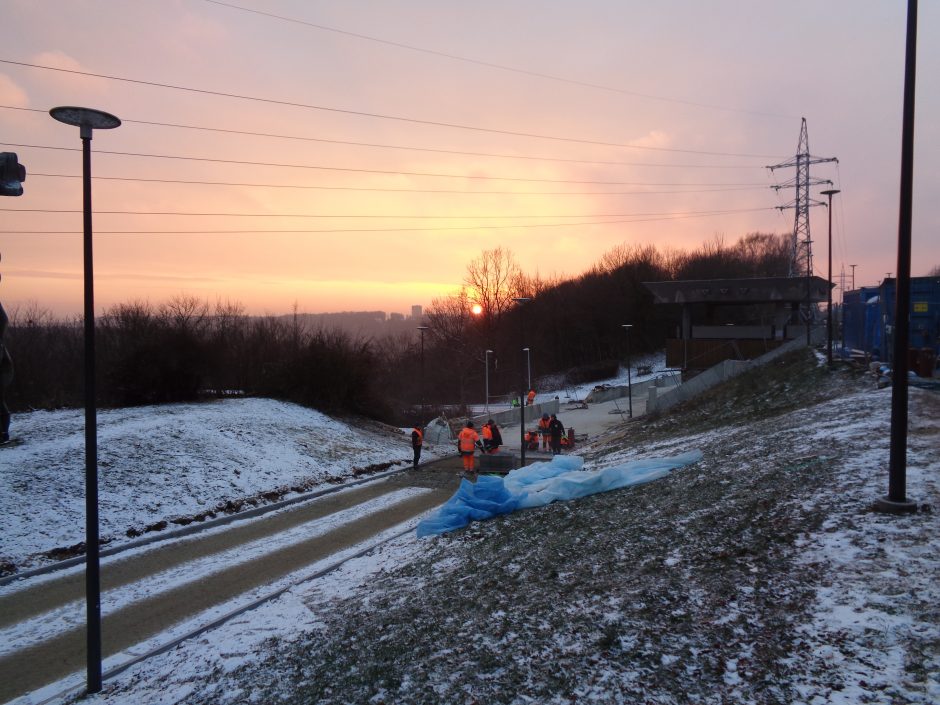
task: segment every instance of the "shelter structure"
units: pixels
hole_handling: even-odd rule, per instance
[[[643,284],[653,293],[655,304],[671,304],[679,307],[680,322],[676,330],[676,337],[666,341],[666,366],[682,370],[684,376],[690,376],[729,359],[746,360],[755,358],[781,345],[788,340],[807,335],[807,320],[811,323],[817,303],[826,302],[830,283],[818,276],[647,282]]]

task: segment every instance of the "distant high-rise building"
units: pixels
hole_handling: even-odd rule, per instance
[[[404,316],[403,314],[399,313],[390,313],[389,316],[389,320],[392,321],[403,321],[405,317]]]
[[[421,319],[423,314],[422,307],[421,305],[413,305],[411,311],[411,317],[414,319]]]

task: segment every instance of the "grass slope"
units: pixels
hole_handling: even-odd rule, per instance
[[[589,466],[701,448],[705,459],[658,482],[515,514],[426,541],[421,557],[364,583],[343,599],[309,606],[319,625],[296,638],[268,640],[256,663],[211,676],[186,702],[347,703],[732,703],[931,702],[940,691],[935,675],[938,658],[936,560],[924,555],[922,567],[905,570],[883,545],[885,532],[911,547],[937,545],[940,533],[930,512],[898,518],[872,514],[868,508],[880,481],[874,458],[886,457],[885,424],[887,394],[852,372],[827,370],[807,351],[747,374],[660,417],[637,420],[588,449]],[[940,470],[935,431],[919,418],[936,410],[934,397],[918,393],[913,398],[912,461]],[[835,618],[842,603],[856,596],[859,610],[918,626],[901,633]],[[846,543],[833,554],[830,535]],[[937,500],[936,480],[923,490]]]

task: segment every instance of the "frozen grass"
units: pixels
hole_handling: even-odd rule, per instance
[[[749,374],[666,416],[638,421],[587,449],[589,467],[695,447],[704,450],[704,460],[654,483],[515,514],[437,538],[400,540],[376,553],[368,569],[334,576],[329,586],[315,585],[259,612],[250,625],[258,636],[234,663],[219,654],[240,632],[227,628],[213,641],[166,655],[108,687],[103,702],[270,703],[826,703],[933,703],[940,700],[940,633],[937,606],[940,602],[940,525],[929,510],[898,518],[871,512],[872,501],[885,492],[890,390],[876,390],[870,380],[845,371],[829,371],[807,352]],[[935,393],[912,389],[908,492],[925,506],[940,507],[940,408]],[[260,627],[278,611],[295,614],[300,601],[304,618],[266,633]]]

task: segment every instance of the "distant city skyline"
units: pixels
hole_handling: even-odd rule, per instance
[[[743,4],[727,0],[639,4],[594,0],[585,3],[481,0],[469,5],[410,0],[400,3],[281,0],[45,3],[4,0],[0,39],[0,151],[15,151],[28,171],[24,197],[0,199],[0,300],[8,310],[33,305],[67,316],[82,311],[80,147],[78,132],[47,115],[52,106],[79,105],[105,110],[123,119],[122,127],[95,135],[93,149],[96,305],[99,310],[138,299],[159,304],[179,295],[242,303],[249,314],[375,310],[402,313],[458,291],[468,263],[495,246],[510,250],[527,275],[577,277],[620,244],[691,250],[717,237],[730,244],[751,232],[787,233],[793,229],[792,191],[772,189],[795,176],[766,168],[795,156],[802,116],[808,120],[810,153],[840,159],[811,171],[841,191],[833,198],[833,274],[869,286],[896,270],[902,97],[906,4],[851,0]],[[940,263],[940,162],[940,46],[940,4],[920,3],[912,273],[919,277]],[[810,209],[816,275],[827,271],[825,207]]]

